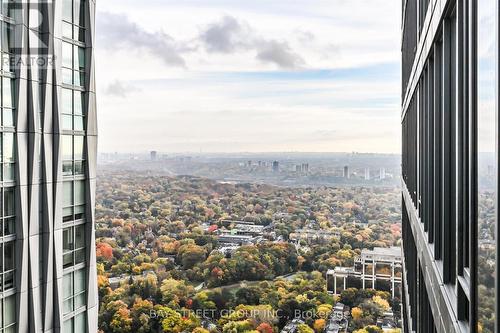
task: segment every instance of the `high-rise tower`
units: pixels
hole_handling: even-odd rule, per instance
[[[278,161],[274,161],[273,163],[272,161],[272,171],[275,172],[279,172],[279,163]]]
[[[0,332],[97,332],[97,297],[94,224],[97,134],[96,121],[94,65],[93,56],[95,0],[16,0],[3,2],[0,10],[1,48],[1,181],[2,209],[0,284]]]
[[[476,332],[489,333],[498,332],[499,322],[498,286],[499,280],[496,274],[498,251],[498,148],[499,119],[498,114],[498,0],[417,0],[403,0],[402,49],[402,79],[403,190],[404,308],[405,332]]]
[[[370,180],[370,168],[368,167],[366,167],[364,171],[365,175],[364,176],[365,180]]]

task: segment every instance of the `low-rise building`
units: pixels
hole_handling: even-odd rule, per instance
[[[340,232],[336,231],[331,231],[311,229],[297,229],[294,233],[290,233],[289,237],[291,241],[298,241],[302,240],[310,242],[315,242],[323,240],[326,241],[330,241],[334,239],[340,239]]]
[[[346,332],[348,325],[348,320],[349,308],[342,303],[336,303],[334,308],[327,321],[324,331],[324,333],[335,333]]]
[[[397,324],[394,318],[394,315],[392,311],[389,311],[384,313],[381,317],[377,319],[377,326],[381,328],[384,332],[393,332],[393,330],[397,328]]]
[[[354,267],[336,267],[335,269],[327,271],[327,288],[328,292],[338,295],[344,290],[351,287],[362,288],[370,288],[378,290],[390,291],[393,298],[400,295],[400,291],[402,278],[402,256],[400,247],[382,248],[376,247],[372,250],[364,249],[359,257],[356,258]]]
[[[229,244],[224,244],[224,246],[219,247],[216,249],[211,252],[213,253],[217,252],[222,254],[226,257],[230,257],[241,247],[239,246],[241,245],[228,243]]]
[[[224,244],[229,244],[246,245],[253,244],[255,240],[255,237],[250,236],[246,235],[223,234],[219,234],[217,239],[219,243]]]
[[[300,319],[296,318],[288,322],[285,326],[281,331],[281,333],[296,333],[298,330],[298,326],[305,323],[304,322],[304,321]]]

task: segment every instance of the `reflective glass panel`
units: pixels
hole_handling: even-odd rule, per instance
[[[73,136],[69,135],[63,135],[62,138],[62,152],[63,160],[72,160],[73,158]]]
[[[12,133],[4,133],[3,138],[3,145],[4,143],[3,150],[3,162],[14,162],[14,134]]]

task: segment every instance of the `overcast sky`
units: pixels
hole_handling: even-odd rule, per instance
[[[346,151],[373,152],[400,152],[400,26],[401,0],[103,0],[97,2],[96,61],[98,90],[99,148],[101,152],[142,152],[152,150],[164,152],[248,152],[289,151],[334,152]]]

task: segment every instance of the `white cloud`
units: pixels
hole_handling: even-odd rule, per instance
[[[253,39],[250,27],[239,22],[234,17],[228,16],[224,16],[220,21],[209,24],[204,31],[200,34],[200,39],[204,44],[208,52],[228,53],[232,53],[241,49],[247,49],[250,47],[249,40]]]
[[[277,65],[282,68],[296,69],[304,65],[305,63],[304,59],[299,55],[294,52],[290,47],[287,42],[281,42],[273,40],[268,41],[263,41],[260,43],[257,55],[257,59],[264,62],[273,63]]]
[[[99,5],[96,56],[100,134],[100,151],[134,151],[155,149],[165,151],[211,150],[256,151],[296,150],[317,151],[372,151],[399,152],[399,111],[400,83],[394,69],[399,62],[400,22],[400,2],[381,0],[334,0],[270,1],[258,0],[247,2],[220,0],[207,1],[195,0],[178,1],[152,0],[139,6],[136,0],[109,0]],[[322,70],[335,70],[329,78],[320,78]],[[248,76],[238,76],[234,72],[248,72]],[[287,73],[293,73],[294,80],[287,79]],[[372,68],[382,68],[373,73]]]
[[[132,85],[124,83],[124,82],[117,80],[115,80],[106,87],[105,92],[108,96],[114,96],[122,98],[125,98],[131,93],[140,91],[141,90]]]
[[[130,21],[126,15],[118,15],[105,12],[99,14],[97,23],[100,27],[100,32],[97,36],[99,45],[104,48],[114,51],[127,52],[137,52],[139,56],[141,52],[148,52],[164,61],[165,65],[185,67],[185,61],[181,54],[181,49],[172,37],[161,31],[149,32],[137,24]]]
[[[201,33],[200,38],[209,53],[234,53],[240,51],[256,51],[256,58],[262,62],[274,64],[281,68],[295,69],[305,64],[301,56],[294,52],[286,41],[269,40],[259,35],[247,24],[239,21],[235,18],[231,16],[224,16],[220,21],[211,24]]]

